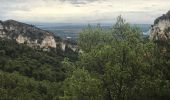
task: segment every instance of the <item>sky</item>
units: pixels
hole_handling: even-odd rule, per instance
[[[116,17],[120,15],[124,18],[127,22],[135,24],[152,24],[156,18],[164,14],[169,10],[170,10],[170,0],[0,0],[0,20],[6,20],[11,19],[20,21],[25,22],[49,23],[113,23],[116,21]]]

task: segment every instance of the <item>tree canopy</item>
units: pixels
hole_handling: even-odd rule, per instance
[[[49,52],[45,52],[40,50],[35,50],[24,45],[18,44],[10,40],[1,40],[0,43],[0,92],[1,96],[0,99],[5,100],[14,100],[18,99],[25,100],[85,100],[169,100],[170,98],[170,49],[168,44],[164,45],[158,41],[151,41],[147,38],[144,38],[139,28],[132,26],[125,21],[121,16],[118,16],[116,24],[112,28],[108,29],[103,29],[99,24],[95,27],[90,25],[79,33],[78,46],[81,52],[77,53],[69,52],[65,52],[53,50]]]

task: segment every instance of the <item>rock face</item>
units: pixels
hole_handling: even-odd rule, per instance
[[[168,12],[155,20],[154,23],[155,24],[151,26],[150,33],[150,39],[153,40],[157,40],[166,41],[170,40],[170,11]]]
[[[64,45],[66,45],[61,38],[60,38],[56,36],[52,33],[38,28],[32,25],[30,25],[23,23],[12,20],[9,20],[5,21],[0,21],[0,38],[6,39],[4,38],[15,40],[19,43],[24,43],[31,47],[37,48],[38,47],[45,49],[50,48],[55,48],[59,47],[63,50],[65,50],[65,46],[63,48],[63,44]]]

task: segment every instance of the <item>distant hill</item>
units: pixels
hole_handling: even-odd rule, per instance
[[[36,26],[27,24],[13,20],[8,20],[6,21],[0,21],[0,38],[7,39],[11,39],[17,41],[19,43],[26,44],[31,47],[36,48],[41,48],[45,50],[49,49],[50,48],[59,48],[63,50],[65,50],[66,46],[67,46],[68,42],[67,42],[59,37],[60,36],[53,35],[55,34],[49,31],[44,30],[37,27]]]
[[[78,36],[78,33],[82,31],[81,30],[87,27],[87,24],[68,24],[70,23],[55,24],[44,23],[42,24],[34,24],[38,27],[49,31],[53,33],[57,36],[59,36],[64,39],[69,38],[67,37],[71,37],[72,40],[77,40]],[[149,24],[131,24],[132,26],[136,26],[140,28],[144,35],[149,35],[149,29],[151,25]],[[101,24],[101,26],[105,29],[107,29],[112,28],[113,24]],[[92,24],[92,26],[96,26],[98,24]]]

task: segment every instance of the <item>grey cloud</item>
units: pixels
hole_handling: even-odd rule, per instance
[[[0,11],[12,12],[13,11],[30,11],[33,7],[38,6],[42,3],[43,3],[44,0],[35,0],[37,1],[31,0],[0,0],[1,4],[0,9]],[[35,2],[39,2],[39,4],[37,3]]]
[[[40,21],[44,21],[44,19],[48,18],[50,19],[46,21],[57,19],[54,21],[58,21],[58,19],[62,21],[66,21],[67,19],[71,19],[74,21],[82,21],[82,19],[84,19],[97,22],[100,21],[106,21],[111,20],[116,16],[122,14],[126,16],[132,21],[133,21],[132,16],[138,16],[133,18],[141,18],[139,19],[142,23],[142,21],[148,22],[145,20],[150,20],[144,17],[146,16],[150,16],[153,18],[158,16],[164,13],[168,10],[170,5],[170,1],[168,0],[164,0],[164,2],[162,2],[163,0],[113,0],[0,0],[0,5],[1,3],[0,10],[0,19],[15,18],[26,20],[30,20],[35,19],[38,17],[43,19]],[[55,14],[55,10],[61,12],[61,14],[51,15],[53,14],[52,12],[43,14],[41,14],[41,12],[43,13],[43,9],[40,13],[33,13],[33,15],[29,16],[24,16],[35,10],[37,7],[46,9],[52,7],[52,10]],[[79,7],[81,8],[73,8],[77,10],[74,17],[74,11],[73,14],[68,13],[68,15],[66,15],[67,11],[62,11],[58,6],[57,8],[58,5],[62,7],[65,4],[71,8],[72,6]],[[89,8],[89,11],[92,11],[87,14],[87,13],[84,14],[84,9],[81,11],[82,8],[87,8],[89,7],[93,7],[91,9]],[[69,13],[72,10],[66,7],[64,10],[66,9]],[[69,17],[67,18],[63,17],[63,16],[67,16]],[[80,13],[82,15],[79,15],[79,11]],[[19,13],[16,12],[19,11]],[[37,15],[40,14],[39,16]]]
[[[25,11],[29,11],[29,10],[31,7],[30,3],[29,5],[25,2],[24,2],[21,0],[0,0],[1,3],[0,10],[9,11],[13,11],[20,10]]]
[[[1,7],[4,9],[2,10],[9,11],[30,11],[30,7],[25,5],[21,6],[9,6],[11,7],[7,6]]]
[[[74,5],[79,4],[86,4],[98,1],[103,1],[101,0],[35,0],[37,1],[41,2],[39,3],[46,2],[47,3],[52,1],[53,2],[57,1],[62,2],[67,2],[72,4],[76,4]],[[34,2],[36,1],[32,0],[0,0],[1,4],[5,4],[9,5],[12,4],[17,5],[25,3]]]
[[[93,2],[100,1],[102,0],[59,0],[62,2],[70,2],[72,4],[78,5],[77,4],[79,5],[80,4],[87,4]]]

